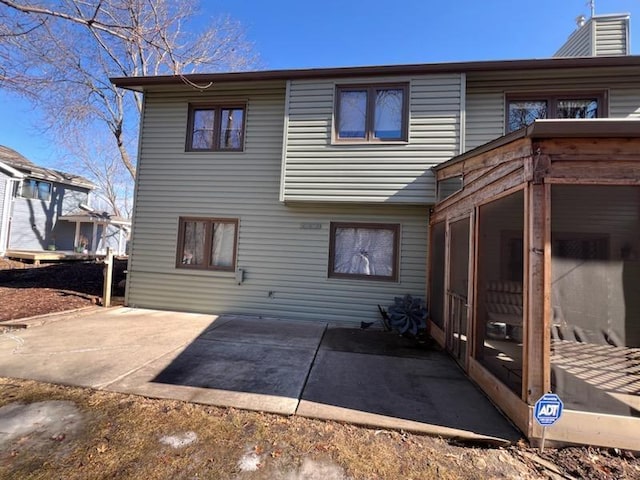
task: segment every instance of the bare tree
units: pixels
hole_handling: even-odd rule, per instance
[[[108,80],[109,76],[130,76],[193,73],[197,71],[242,70],[255,65],[256,58],[238,23],[226,17],[200,22],[207,27],[197,32],[197,0],[88,0],[24,1],[0,0],[0,88],[5,88],[34,99],[46,115],[45,129],[51,134],[67,139],[102,139],[111,137],[110,148],[101,147],[101,159],[90,155],[79,155],[77,160],[95,181],[99,171],[106,181],[115,167],[112,163],[115,157],[129,174],[131,180],[136,177],[135,142],[142,103],[140,96],[114,87]],[[106,198],[112,198],[114,194],[104,192]],[[95,162],[103,163],[97,169]],[[109,191],[109,185],[101,185]],[[79,150],[87,151],[86,145]]]

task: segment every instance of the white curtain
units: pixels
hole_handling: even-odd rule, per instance
[[[213,229],[212,253],[211,260],[212,266],[229,267],[233,266],[233,256],[235,244],[235,231],[236,225],[233,223],[215,223]]]
[[[341,273],[382,276],[391,276],[393,272],[394,242],[394,231],[374,228],[336,228],[335,237],[334,272]]]
[[[182,263],[185,264],[202,265],[204,262],[206,222],[202,222],[186,221],[184,228],[184,233],[183,254]]]

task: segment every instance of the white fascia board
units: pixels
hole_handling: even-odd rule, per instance
[[[17,179],[21,179],[25,178],[25,175],[21,172],[12,167],[11,167],[0,161],[0,171],[4,172],[11,177]]]

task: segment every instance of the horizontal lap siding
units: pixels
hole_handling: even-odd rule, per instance
[[[38,250],[44,250],[53,242],[58,249],[73,249],[73,232],[69,233],[66,227],[72,224],[65,220],[58,220],[58,216],[78,212],[80,203],[87,203],[88,193],[87,189],[77,189],[71,186],[52,182],[51,200],[47,201],[36,199],[29,199],[18,196],[14,201],[13,208],[9,242],[9,249]]]
[[[565,70],[545,71],[476,73],[467,75],[466,120],[466,152],[504,134],[505,106],[505,94],[519,92],[542,92],[609,91],[609,118],[640,118],[640,88],[637,71],[618,69],[592,69],[576,71]]]
[[[285,95],[284,82],[250,86],[246,84],[234,91],[221,86],[211,93],[149,93],[146,98],[129,277],[128,303],[133,306],[213,313],[241,313],[311,320],[360,322],[376,320],[378,303],[388,305],[396,294],[424,295],[428,213],[426,208],[414,206],[284,205],[279,199]],[[330,221],[387,222],[402,224],[400,283],[327,279],[329,235]],[[233,272],[190,271],[174,267],[179,216],[230,217],[239,218],[238,267],[245,270],[245,281],[238,286]],[[197,100],[213,102],[218,98],[248,100],[245,152],[239,153],[184,153],[188,102]]]
[[[297,80],[291,82],[290,88],[283,183],[283,200],[288,201],[305,201],[431,204],[435,202],[435,182],[429,168],[459,153],[461,94],[461,74],[420,76],[411,78],[382,78],[333,81],[329,80]],[[409,143],[400,145],[396,144],[345,145],[332,144],[332,133],[335,85],[371,83],[383,83],[410,82],[410,100]]]
[[[4,254],[7,244],[8,222],[11,204],[9,197],[8,191],[11,190],[12,184],[9,177],[0,172],[0,255]]]
[[[554,55],[554,57],[584,57],[592,55],[592,45],[593,31],[590,23],[573,32],[565,43]]]
[[[599,56],[626,55],[628,42],[627,35],[627,20],[624,18],[615,18],[613,19],[599,19],[595,25],[596,33],[595,54]]]

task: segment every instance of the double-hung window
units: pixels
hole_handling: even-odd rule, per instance
[[[329,277],[397,281],[398,276],[399,242],[400,226],[396,224],[343,223],[332,222],[330,226],[329,267]]]
[[[21,191],[21,195],[23,198],[34,199],[45,201],[49,201],[51,199],[52,183],[43,181],[31,179],[27,179],[23,181]]]
[[[178,244],[176,266],[180,268],[220,270],[225,271],[235,271],[238,233],[238,219],[218,218],[200,218],[182,217],[179,219]]]
[[[236,104],[227,105],[193,105],[189,106],[188,126],[186,151],[240,151],[244,150],[245,106]]]
[[[508,95],[506,103],[506,133],[520,129],[532,123],[537,119],[585,119],[602,117],[606,116],[605,112],[604,97],[602,93],[590,93],[586,94],[538,94]]]
[[[369,142],[408,141],[408,96],[409,88],[408,84],[378,85],[350,85],[338,86],[336,90],[335,125],[335,140],[342,142]]]

